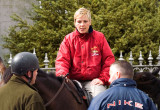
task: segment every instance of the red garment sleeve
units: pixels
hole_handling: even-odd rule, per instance
[[[69,44],[67,39],[65,38],[67,37],[65,37],[60,46],[59,51],[57,55],[56,61],[55,64],[56,72],[56,76],[66,75],[69,71],[69,69],[71,65],[70,60],[71,59],[70,54]]]
[[[102,68],[99,78],[105,85],[109,85],[108,81],[110,77],[109,73],[110,65],[115,62],[115,58],[109,45],[106,39],[105,40],[105,36],[104,35],[102,46],[102,52],[101,50],[102,56]]]

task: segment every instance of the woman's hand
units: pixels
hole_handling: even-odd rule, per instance
[[[91,82],[91,85],[103,85],[103,83],[100,79],[96,78],[95,80],[94,78]]]

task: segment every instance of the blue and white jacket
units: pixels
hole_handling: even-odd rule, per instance
[[[90,106],[89,106],[88,110],[157,110],[156,106],[155,105],[152,101],[145,93],[140,90],[136,88],[136,82],[134,80],[126,78],[121,78],[112,82],[109,89],[108,89],[102,93],[101,93],[94,98],[93,99],[91,102]]]

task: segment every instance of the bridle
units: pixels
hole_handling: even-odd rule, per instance
[[[69,79],[65,78],[70,74],[68,73],[63,77],[63,81],[62,84],[55,95],[48,101],[50,102],[47,102],[44,106],[46,107],[52,103],[57,97],[60,93],[64,87],[65,85],[67,89],[70,93],[71,93],[78,103],[82,104],[83,103],[83,99],[81,97],[80,100],[78,99],[71,89],[66,83],[66,80],[68,83]],[[80,96],[79,93],[78,95]]]
[[[60,93],[64,87],[66,81],[66,77],[70,74],[66,74],[63,79],[62,85],[60,87],[55,95],[51,98],[49,102],[47,102],[44,106],[46,107],[52,103],[50,102],[53,102]]]

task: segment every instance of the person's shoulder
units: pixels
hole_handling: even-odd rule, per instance
[[[93,30],[93,33],[96,34],[101,35],[105,35],[101,32],[96,30]]]
[[[24,100],[29,100],[29,102],[27,104],[26,108],[28,108],[31,104],[32,106],[37,106],[37,107],[39,106],[39,103],[41,105],[43,104],[43,100],[42,97],[40,95],[36,90],[33,89],[32,88],[28,89],[25,93],[25,94],[23,94],[23,98]],[[33,103],[34,105],[32,105]],[[38,105],[37,104],[38,104]]]
[[[97,99],[101,100],[106,97],[110,95],[112,90],[113,89],[109,88],[99,94],[93,99],[97,100]]]
[[[70,39],[68,38],[73,38],[74,35],[75,37],[75,31],[74,31],[70,33],[65,36],[65,38]]]
[[[18,89],[19,91],[20,92],[27,94],[33,94],[37,92],[36,88],[28,84],[21,84],[21,87],[20,85]]]
[[[93,30],[93,36],[98,38],[102,38],[105,37],[103,33],[95,30]]]
[[[103,103],[104,104],[108,101],[112,100],[114,94],[110,92],[113,90],[109,89],[108,89],[106,90],[103,92],[102,92],[93,98],[91,102],[92,106],[96,106],[94,105],[101,106],[99,105]]]
[[[0,96],[1,94],[1,93],[5,91],[6,87],[6,84],[2,86],[0,86]]]
[[[64,37],[63,42],[72,42],[75,38],[75,31],[72,32],[68,34]]]
[[[26,90],[24,91],[23,91],[27,99],[27,97],[35,97],[40,98],[40,96],[38,92],[33,86],[33,88],[31,87],[27,87],[27,85],[24,89]]]

